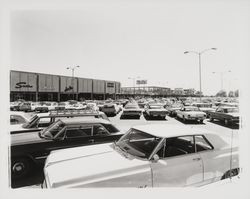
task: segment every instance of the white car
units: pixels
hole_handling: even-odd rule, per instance
[[[43,186],[49,188],[71,188],[94,187],[136,187],[140,188],[151,187],[162,187],[199,186],[220,180],[226,178],[232,174],[237,175],[239,166],[238,153],[238,145],[232,145],[228,137],[223,137],[219,134],[205,130],[193,128],[185,126],[165,124],[151,124],[131,128],[129,131],[116,142],[112,144],[104,144],[52,151],[46,161],[44,169],[45,180]]]
[[[10,124],[12,125],[23,124],[29,122],[29,121],[33,115],[33,114],[23,112],[17,111],[11,111],[10,114]]]
[[[206,113],[199,110],[199,108],[195,106],[185,106],[183,107],[179,110],[176,111],[176,115],[178,119],[179,118],[183,120],[184,122],[188,120],[195,121],[200,121],[198,122],[203,123],[203,121],[206,117]]]

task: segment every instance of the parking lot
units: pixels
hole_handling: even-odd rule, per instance
[[[122,113],[122,111],[115,116],[111,117],[108,117],[112,124],[113,124],[119,129],[123,132],[125,132],[131,127],[139,125],[150,124],[176,124],[182,126],[190,126],[195,128],[199,128],[209,130],[216,132],[221,135],[222,135],[228,139],[232,139],[233,138],[234,143],[238,142],[238,140],[239,126],[235,125],[226,126],[222,123],[218,121],[214,121],[212,122],[207,119],[204,120],[203,123],[193,122],[184,122],[174,117],[171,117],[167,115],[165,119],[145,119],[144,115],[141,115],[140,119],[135,119],[131,118],[127,119],[122,119],[120,118]],[[13,180],[12,183],[12,188],[41,188],[40,186],[43,181],[44,177],[43,176],[43,169],[42,167],[38,167],[36,171],[24,179]]]

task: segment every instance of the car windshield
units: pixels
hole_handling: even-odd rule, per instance
[[[227,113],[235,113],[239,112],[239,109],[237,108],[227,108],[227,110],[226,108],[224,112]]]
[[[57,120],[57,121],[42,131],[41,134],[42,137],[51,139],[55,138],[58,133],[65,127],[65,125],[61,120]]]
[[[142,132],[132,128],[123,136],[120,139],[116,144],[121,150],[129,154],[138,158],[147,159],[149,159],[150,156],[154,150],[161,140],[162,138],[151,135],[144,132]]]
[[[28,128],[30,125],[31,124],[37,120],[38,116],[36,115],[34,115],[27,120],[29,121],[25,123],[21,126],[24,128]]]
[[[185,111],[199,111],[199,108],[197,107],[187,107],[186,106]]]
[[[149,105],[150,109],[162,109],[164,107],[160,105],[150,105],[150,107]]]
[[[138,106],[134,105],[136,106],[126,106],[125,109],[138,109]]]
[[[208,108],[212,107],[212,104],[195,104],[195,106],[203,108]]]

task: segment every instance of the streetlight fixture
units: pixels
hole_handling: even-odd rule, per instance
[[[72,98],[74,101],[74,73],[75,69],[81,67],[77,65],[78,66],[70,67],[65,68],[67,69],[70,70],[68,69],[72,70],[72,77],[71,81],[72,93]]]
[[[218,72],[211,72],[214,74],[220,74],[221,82],[221,90],[223,90],[223,76],[225,73],[229,73],[232,71],[230,70],[226,71]]]
[[[132,79],[133,80],[133,84],[134,94],[134,98],[135,96],[135,80],[141,77],[139,76],[135,77],[128,77],[128,79]]]
[[[199,52],[195,51],[185,51],[184,54],[193,53],[198,55],[199,59],[199,80],[200,94],[200,102],[201,100],[202,90],[201,85],[202,87],[201,82],[201,55],[206,52],[210,50],[217,50],[217,48],[209,48],[204,50]]]

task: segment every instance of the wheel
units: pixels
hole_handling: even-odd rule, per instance
[[[215,120],[211,117],[213,116],[209,116],[209,119],[211,122]]]
[[[12,161],[11,168],[11,173],[13,178],[20,178],[25,176],[29,174],[32,169],[33,164],[32,164],[31,160],[30,160],[27,158],[16,158]]]
[[[182,117],[184,124],[186,121],[186,119],[183,115],[183,119]]]
[[[235,168],[235,169],[230,170],[225,173],[222,177],[221,179],[223,180],[224,179],[229,178],[235,176],[239,174],[239,168]]]

